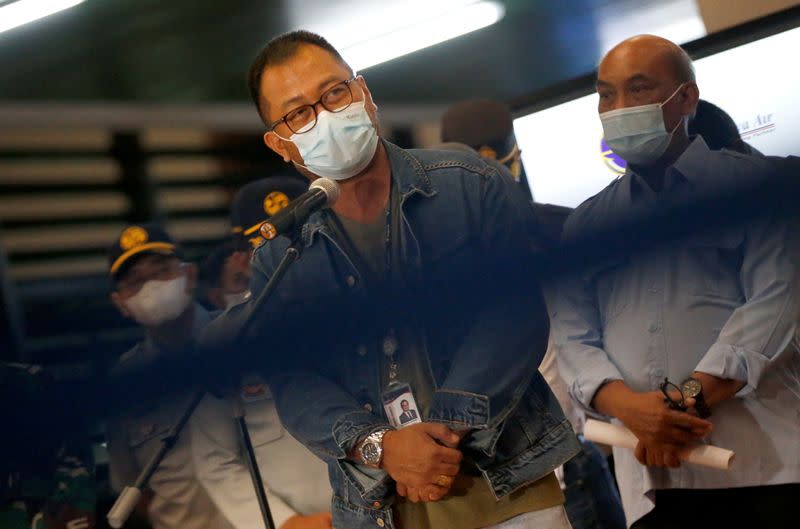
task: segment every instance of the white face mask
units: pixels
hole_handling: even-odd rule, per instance
[[[671,132],[666,130],[663,115],[662,107],[670,101],[684,85],[683,82],[668,99],[662,103],[623,108],[601,113],[600,117],[604,132],[604,139],[613,152],[628,162],[635,165],[645,165],[657,161],[664,153],[668,147],[675,131],[683,122],[682,118]]]
[[[167,281],[152,280],[145,283],[137,294],[128,299],[125,303],[126,308],[130,311],[136,321],[146,327],[153,327],[178,318],[184,311],[191,301],[191,297],[186,293],[187,275],[181,275],[180,277]]]
[[[374,156],[378,142],[377,132],[365,108],[365,101],[353,103],[343,111],[335,113],[324,110],[318,114],[316,125],[310,131],[299,134],[295,133],[287,140],[294,143],[303,159],[305,165],[300,165],[316,175],[338,181],[353,177],[366,168]]]
[[[227,309],[245,302],[250,299],[252,293],[248,290],[237,293],[229,294],[224,294],[225,307],[227,311]]]

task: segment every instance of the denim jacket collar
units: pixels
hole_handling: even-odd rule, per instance
[[[392,182],[400,193],[401,205],[412,195],[418,194],[423,197],[428,198],[435,196],[437,192],[433,186],[421,162],[407,151],[398,147],[382,138],[382,143],[385,148],[389,160]],[[315,236],[320,230],[324,230],[327,211],[323,210],[312,215],[302,229],[301,237],[305,246],[309,246],[313,243]]]

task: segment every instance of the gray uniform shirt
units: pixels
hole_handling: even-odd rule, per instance
[[[265,488],[274,522],[278,527],[295,514],[307,515],[330,510],[332,492],[328,481],[327,466],[294,438],[281,426],[270,390],[258,376],[249,376],[244,378],[238,395],[223,399],[207,396],[198,407],[191,423],[193,457],[199,479],[227,519],[238,529],[263,527],[262,517],[246,462],[233,412],[236,398],[242,402],[250,435]]]
[[[197,478],[191,447],[191,437],[188,425],[150,480],[149,487],[154,494],[148,512],[153,529],[228,529],[230,525],[214,504]],[[110,473],[112,488],[118,492],[128,485],[132,485],[140,472],[160,447],[160,441],[177,421],[190,399],[188,394],[130,411],[107,424]],[[149,338],[123,355],[114,370],[115,374],[145,367],[162,354]],[[208,312],[196,304],[193,335],[197,336],[210,320]]]

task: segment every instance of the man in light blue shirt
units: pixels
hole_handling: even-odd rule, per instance
[[[740,225],[698,230],[678,241],[656,241],[635,254],[618,255],[576,273],[561,284],[555,316],[555,337],[562,349],[558,362],[573,398],[586,408],[627,426],[640,440],[635,451],[615,448],[616,471],[628,524],[636,528],[667,528],[692,526],[782,528],[794,526],[794,504],[800,493],[800,355],[791,340],[797,330],[799,294],[797,267],[799,252],[795,222],[765,217]],[[568,241],[670,203],[713,196],[750,183],[770,173],[770,161],[727,152],[711,152],[701,137],[689,138],[685,119],[692,114],[700,96],[689,57],[677,45],[654,36],[638,36],[621,43],[604,58],[598,70],[599,111],[607,143],[630,164],[626,174],[575,210],[565,225],[564,237]],[[736,451],[736,460],[728,472],[678,462],[677,453],[684,445],[702,440]],[[702,386],[700,395],[687,400],[688,410],[670,409],[659,388],[665,377],[687,391]]]

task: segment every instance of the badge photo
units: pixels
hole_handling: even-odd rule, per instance
[[[422,419],[411,388],[408,384],[402,383],[396,383],[389,386],[384,392],[382,397],[384,409],[387,417],[391,425],[396,428],[401,428],[422,422]]]

